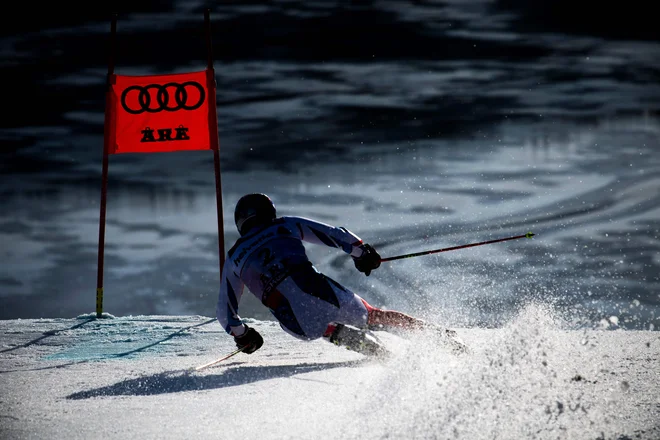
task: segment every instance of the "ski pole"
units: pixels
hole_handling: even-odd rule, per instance
[[[530,238],[536,234],[529,232],[527,234],[510,237],[492,240],[476,243],[467,244],[463,245],[445,248],[425,251],[407,254],[396,256],[383,258],[379,261],[384,262],[391,261],[405,258],[409,258],[419,256],[448,251],[461,249],[471,247],[483,245],[505,241],[523,238]]]
[[[204,364],[194,368],[194,371],[198,371],[208,367],[212,366],[225,360],[241,352],[246,348],[250,346],[245,346],[243,347],[238,349],[220,358],[210,362],[206,364]]]

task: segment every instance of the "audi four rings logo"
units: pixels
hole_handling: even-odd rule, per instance
[[[140,114],[144,112],[155,113],[162,111],[194,110],[200,107],[203,103],[205,99],[205,89],[197,82],[193,81],[189,81],[180,84],[172,82],[161,85],[159,84],[151,84],[144,86],[134,85],[126,88],[121,95],[121,104],[124,110],[131,114]],[[198,90],[199,96],[190,103],[188,92],[196,89]],[[132,93],[133,95],[137,94],[137,100],[130,99],[131,107],[127,102],[127,97]],[[156,91],[155,95],[157,106],[152,106],[152,90]],[[170,102],[172,95],[174,103]]]

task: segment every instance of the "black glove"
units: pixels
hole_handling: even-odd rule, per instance
[[[365,273],[366,277],[370,275],[371,271],[379,267],[381,262],[381,257],[377,251],[373,247],[368,244],[364,244],[359,247],[363,250],[363,254],[359,257],[353,257],[354,263],[357,270],[361,272]]]
[[[263,339],[261,335],[253,328],[249,327],[245,323],[246,331],[242,335],[234,337],[236,345],[238,349],[244,348],[242,353],[250,354],[254,352],[260,348],[263,344]]]

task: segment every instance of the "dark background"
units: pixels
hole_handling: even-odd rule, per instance
[[[582,291],[591,290],[608,305],[586,315],[595,320],[637,299],[648,306],[640,326],[656,321],[658,274],[658,222],[635,216],[652,216],[659,203],[656,188],[658,138],[654,123],[660,112],[660,48],[657,21],[647,2],[632,2],[502,1],[216,2],[193,8],[182,2],[116,2],[87,8],[75,3],[15,4],[5,7],[0,28],[0,60],[6,108],[0,121],[0,199],[4,213],[0,220],[3,258],[0,285],[4,306],[0,317],[68,316],[90,310],[96,275],[95,223],[88,211],[98,213],[105,85],[112,13],[118,13],[116,74],[151,74],[203,69],[206,65],[204,10],[210,8],[214,63],[216,72],[222,169],[227,174],[225,216],[231,215],[231,204],[240,193],[259,188],[253,181],[258,172],[277,170],[298,187],[314,181],[305,174],[320,166],[335,166],[334,174],[348,183],[381,177],[385,161],[395,174],[399,155],[434,154],[444,156],[449,170],[455,160],[474,160],[476,167],[490,150],[497,151],[502,137],[530,132],[539,154],[551,150],[543,139],[576,131],[595,132],[604,121],[634,125],[605,137],[552,171],[561,177],[567,168],[579,175],[616,176],[600,192],[581,199],[568,194],[532,211],[502,213],[500,224],[534,220],[548,231],[564,231],[583,221],[605,227],[616,219],[634,225],[632,246],[630,232],[585,237],[581,229],[554,243],[546,237],[547,255],[526,255],[528,265],[546,275],[538,283],[548,289],[543,297],[563,297],[567,285],[586,284],[565,302],[583,304]],[[165,261],[127,279],[107,273],[107,288],[124,291],[111,310],[117,313],[213,313],[218,274],[211,256],[218,237],[186,230],[190,217],[181,217],[181,230],[162,226],[159,195],[166,195],[169,216],[192,206],[200,195],[213,197],[214,187],[208,156],[167,154],[112,159],[110,176],[111,200],[135,197],[127,209],[153,207],[142,225],[129,227],[113,217],[109,221],[134,233],[157,232],[150,249]],[[504,196],[488,190],[488,180],[518,182],[519,174],[497,172],[491,176],[462,174],[460,188],[442,188],[445,192],[479,200],[485,208],[509,198],[521,197],[523,207],[528,188],[539,188],[538,197],[554,195],[537,183],[548,175],[529,173],[517,191]],[[460,207],[414,207],[436,231],[476,230],[491,233],[488,223],[467,212],[460,220],[433,220],[432,213],[460,213]],[[321,202],[326,206],[364,205],[374,226],[387,224],[386,207],[367,194],[331,195]],[[197,258],[209,266],[201,270],[196,259],[168,254],[160,243],[182,232],[199,241]],[[481,299],[469,305],[483,311],[477,323],[499,323],[498,313],[518,307],[503,299],[495,304]],[[568,272],[562,259],[577,245],[602,238],[604,248],[576,257],[584,266]],[[276,194],[283,203],[309,208],[319,201],[306,193],[288,189]],[[107,267],[129,268],[132,263],[120,257],[114,235],[109,241]],[[399,170],[404,179],[437,178],[437,169]],[[413,225],[387,233],[415,240],[429,233]],[[167,305],[151,292],[136,296],[135,291],[145,284],[165,293]],[[601,259],[626,261],[630,266],[604,271]],[[41,243],[46,249],[30,254],[28,243]],[[494,136],[503,124],[515,124],[511,131]],[[484,189],[463,190],[474,182],[484,183]],[[85,229],[85,241],[71,235]],[[641,198],[630,209],[631,193]],[[53,262],[54,267],[42,268],[43,261]],[[227,241],[236,235],[228,229]]]

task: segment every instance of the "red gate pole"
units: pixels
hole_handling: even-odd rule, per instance
[[[114,69],[116,45],[116,30],[117,14],[113,14],[111,24],[110,47],[108,62],[108,70],[106,86],[106,101],[104,125],[104,140],[102,170],[102,180],[100,210],[98,250],[97,280],[96,299],[96,317],[101,319],[103,310],[103,277],[104,255],[105,230],[106,218],[107,185],[108,175],[108,158],[110,123],[109,119],[110,113],[108,106],[111,102],[112,75],[114,74]]]
[[[205,10],[205,23],[207,47],[207,77],[208,89],[213,92],[209,94],[209,128],[212,132],[210,134],[211,147],[213,148],[216,191],[218,229],[219,261],[220,275],[224,264],[225,255],[224,244],[224,230],[222,192],[220,169],[219,144],[216,99],[216,85],[214,69],[210,19],[210,9]]]

